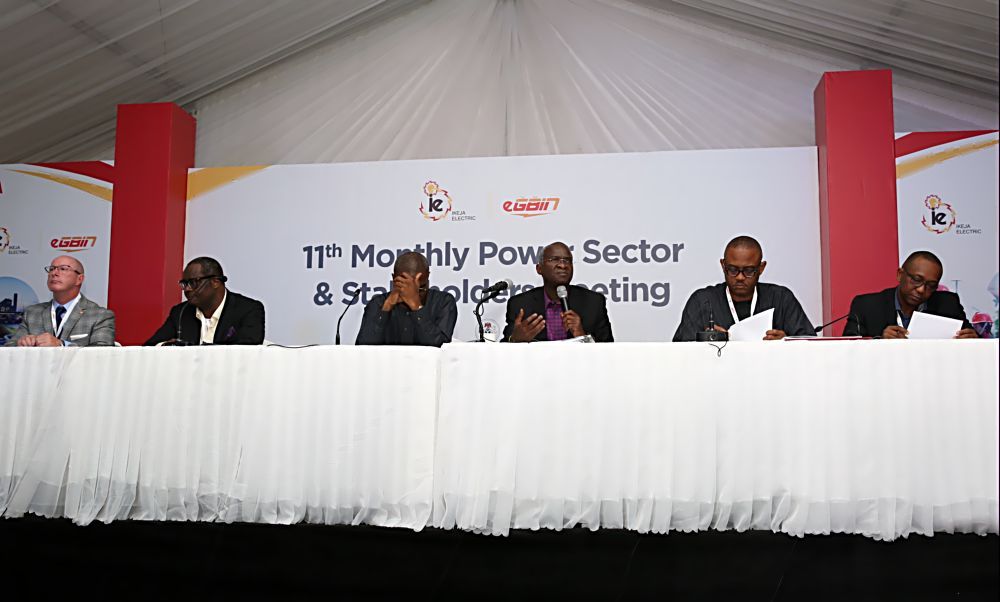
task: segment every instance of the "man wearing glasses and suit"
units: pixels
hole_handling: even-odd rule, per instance
[[[83,264],[71,256],[56,257],[44,270],[48,273],[47,286],[52,293],[52,301],[31,305],[24,310],[22,322],[6,345],[26,347],[93,346],[113,346],[115,336],[115,317],[112,311],[102,307],[82,295],[81,288],[85,279]]]
[[[186,345],[215,344],[260,345],[264,342],[265,322],[265,310],[261,302],[228,290],[225,285],[227,279],[218,261],[208,257],[199,257],[188,263],[179,284],[187,300],[172,307],[163,325],[146,341],[144,345]]]
[[[769,309],[774,309],[772,328],[767,331],[763,340],[779,340],[787,336],[815,336],[815,329],[792,292],[784,286],[757,282],[766,266],[760,244],[753,237],[739,236],[728,242],[720,262],[726,282],[696,290],[689,298],[683,310],[681,320],[672,341],[696,341],[698,332],[707,329],[712,321],[716,330],[726,332],[734,323]]]
[[[966,318],[965,312],[957,294],[946,291],[937,291],[938,284],[943,274],[943,267],[939,257],[928,251],[917,251],[909,255],[897,272],[898,285],[880,292],[858,295],[852,300],[849,316],[843,332],[844,336],[866,336],[893,339],[907,338],[907,330],[914,311],[918,311],[962,321],[962,328],[956,332],[954,338],[979,338],[977,333]]]
[[[570,283],[573,276],[573,260],[571,251],[565,243],[557,242],[545,247],[535,271],[543,278],[543,286],[531,289],[510,298],[507,303],[503,342],[555,341],[590,335],[595,342],[614,342],[612,328],[609,319],[604,295]],[[560,288],[565,292],[565,307],[560,296]]]

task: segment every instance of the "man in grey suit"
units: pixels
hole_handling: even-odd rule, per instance
[[[53,296],[51,301],[31,305],[24,310],[23,321],[6,345],[28,347],[87,346],[114,346],[115,330],[115,318],[113,312],[84,297],[80,291],[85,278],[83,263],[70,256],[56,257],[45,270],[48,274],[47,285]]]

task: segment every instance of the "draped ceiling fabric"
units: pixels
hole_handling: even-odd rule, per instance
[[[0,159],[2,163],[113,158],[115,104],[172,100],[198,117],[197,162],[198,166],[814,145],[812,91],[824,71],[881,68],[893,69],[896,131],[998,128],[998,2],[993,0],[345,0],[334,2],[296,2],[292,0],[90,0],[86,1],[0,0]]]

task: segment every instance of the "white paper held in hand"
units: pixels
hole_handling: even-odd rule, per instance
[[[962,327],[963,323],[959,320],[916,311],[912,315],[911,320],[907,329],[909,339],[952,339]]]
[[[773,319],[774,309],[772,308],[749,317],[733,325],[728,331],[730,341],[758,341],[763,340],[767,331],[773,328]]]

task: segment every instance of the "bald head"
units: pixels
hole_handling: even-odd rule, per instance
[[[66,264],[72,266],[81,276],[85,272],[83,264],[77,258],[67,255],[57,257],[53,260],[52,265]]]
[[[904,269],[911,269],[914,264],[917,260],[923,260],[935,264],[943,273],[943,265],[940,259],[933,253],[929,251],[915,251],[908,256],[901,267]]]
[[[427,260],[421,253],[415,252],[407,252],[398,257],[394,265],[393,273],[396,275],[403,273],[407,273],[412,275],[420,273],[429,274],[429,268]]]
[[[543,258],[551,256],[554,254],[558,256],[572,256],[568,245],[562,242],[553,242],[545,247],[542,254]]]
[[[749,236],[742,235],[736,237],[729,242],[725,248],[724,254],[733,249],[738,249],[742,250],[755,251],[759,254],[762,259],[763,255],[762,248],[757,240]]]
[[[57,256],[52,260],[48,269],[47,286],[52,293],[55,300],[60,304],[64,304],[77,296],[80,292],[84,279],[84,267],[80,261],[69,255]]]

